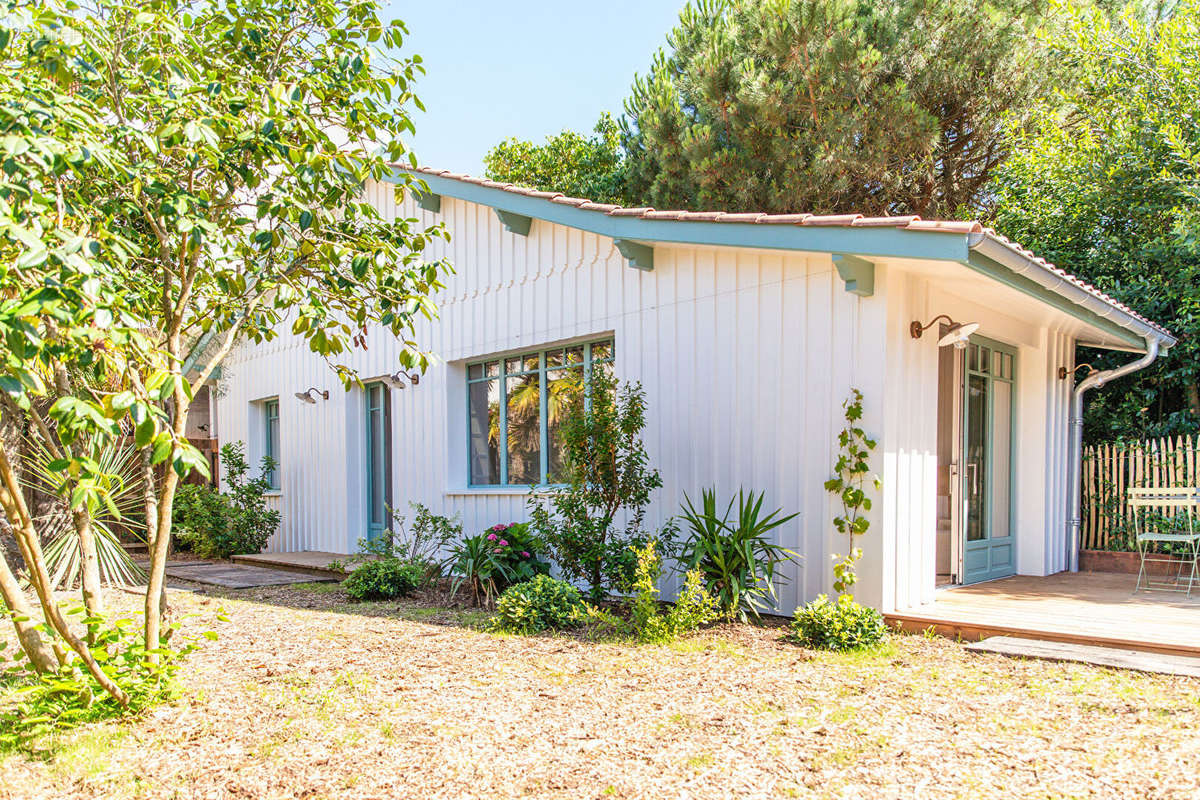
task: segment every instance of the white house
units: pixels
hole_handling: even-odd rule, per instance
[[[663,479],[647,523],[656,525],[677,512],[684,496],[714,485],[723,498],[742,487],[765,492],[767,506],[800,514],[777,532],[780,542],[805,556],[782,591],[783,611],[831,588],[830,555],[847,547],[832,530],[833,500],[822,484],[831,475],[844,398],[856,387],[865,394],[864,428],[879,441],[873,463],[884,485],[875,499],[856,596],[886,611],[930,601],[936,586],[1020,574],[1043,575],[1071,568],[1070,426],[1075,346],[1080,344],[1148,354],[1131,363],[1139,367],[1176,342],[1165,329],[978,224],[889,217],[693,213],[617,207],[422,168],[430,193],[396,203],[391,183],[369,185],[366,192],[385,213],[446,224],[453,238],[438,245],[457,270],[437,299],[441,319],[419,329],[418,340],[442,360],[417,381],[387,379],[399,369],[395,345],[382,330],[368,332],[368,348],[351,356],[368,388],[345,393],[326,365],[293,337],[240,348],[225,362],[216,409],[222,441],[244,440],[254,461],[269,451],[276,459],[281,526],[268,550],[352,553],[358,540],[386,524],[386,504],[401,510],[417,500],[439,513],[460,514],[468,531],[525,518],[529,485],[554,480],[554,436],[544,412],[511,411],[527,436],[489,436],[488,405],[508,409],[507,394],[545,392],[565,361],[612,359],[618,377],[643,384],[649,410],[644,442]],[[295,396],[313,387],[311,404]]]

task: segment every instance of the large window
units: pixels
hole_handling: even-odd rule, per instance
[[[265,441],[264,442],[264,455],[272,459],[275,466],[265,474],[270,488],[276,490],[280,488],[279,475],[279,399],[271,399],[263,403]]]
[[[569,387],[589,379],[595,369],[611,369],[615,346],[610,338],[593,342],[469,364],[467,368],[469,429],[469,482],[471,486],[523,486],[559,483],[562,479],[562,447],[557,434]]]

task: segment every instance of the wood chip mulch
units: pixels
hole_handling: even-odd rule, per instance
[[[224,595],[172,592],[172,606],[190,632],[213,630],[221,637],[188,658],[182,698],[130,722],[102,724],[68,734],[52,760],[0,755],[0,798],[731,798],[1200,798],[1200,681],[968,653],[954,641],[897,635],[875,654],[841,656],[810,652],[779,642],[780,630],[728,625],[667,647],[598,643],[563,637],[509,638],[472,630],[480,615],[414,602],[353,605],[334,587],[269,587]]]

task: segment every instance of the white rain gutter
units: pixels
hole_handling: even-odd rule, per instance
[[[1117,368],[1089,374],[1073,391],[1070,413],[1068,481],[1069,494],[1067,544],[1067,562],[1069,571],[1078,572],[1081,519],[1081,476],[1083,412],[1083,395],[1090,390],[1149,366],[1163,350],[1168,349],[1178,341],[1170,335],[1125,312],[1065,278],[1006,243],[985,233],[969,234],[968,247],[1001,264],[1016,273],[1108,320],[1133,333],[1145,342],[1145,353],[1138,359]]]
[[[1160,349],[1160,337],[1146,338],[1146,352],[1141,358],[1114,369],[1091,373],[1075,387],[1072,397],[1070,416],[1070,439],[1068,485],[1070,498],[1068,508],[1069,518],[1067,544],[1067,559],[1069,572],[1078,572],[1081,519],[1081,480],[1083,413],[1083,394],[1091,389],[1102,387],[1108,382],[1148,367],[1157,357]]]

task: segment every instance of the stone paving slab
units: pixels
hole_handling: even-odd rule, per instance
[[[259,567],[212,563],[200,564],[192,562],[185,565],[169,566],[166,570],[166,576],[198,583],[236,589],[326,581],[334,581],[335,579]]]
[[[1200,658],[1063,642],[1045,641],[1006,636],[995,636],[965,646],[969,651],[991,653],[1016,657],[1075,662],[1145,672],[1196,677],[1200,677]]]

